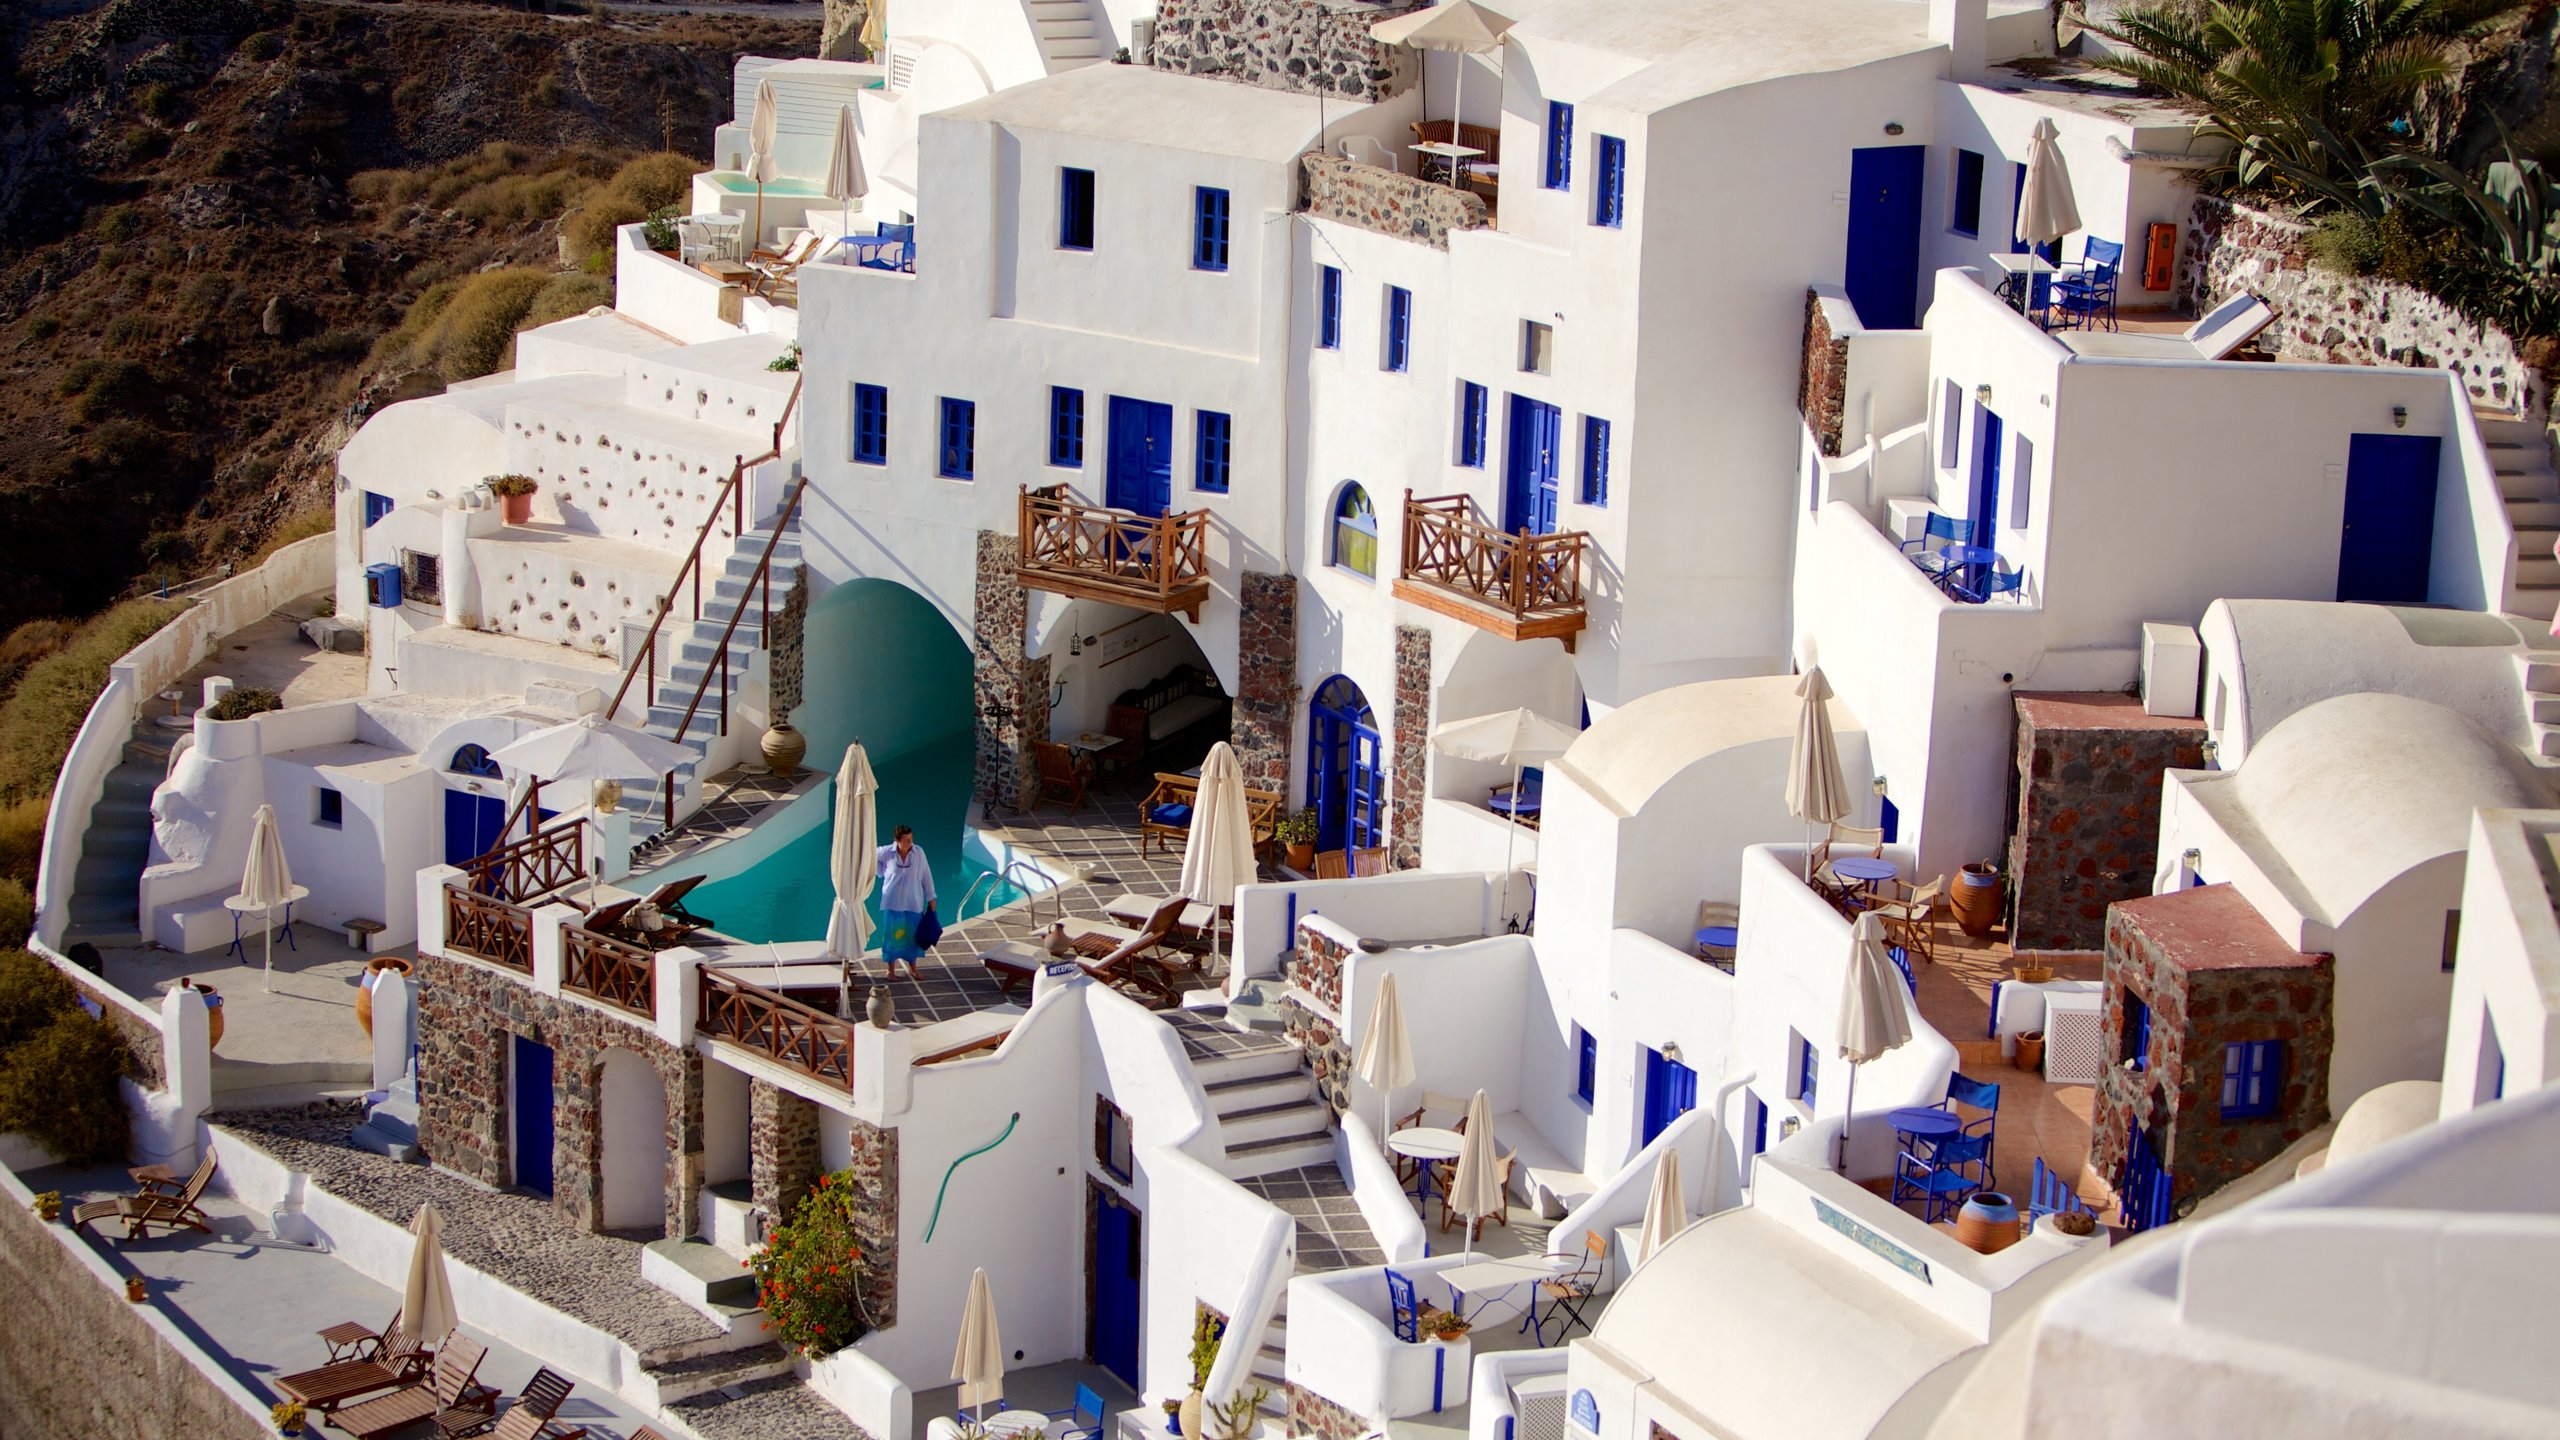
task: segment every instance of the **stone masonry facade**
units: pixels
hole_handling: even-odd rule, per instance
[[[1231,741],[1248,787],[1288,793],[1291,726],[1298,695],[1297,668],[1299,581],[1294,575],[1244,571],[1240,578],[1239,680],[1231,721]]]
[[[768,665],[771,720],[789,720],[805,700],[805,625],[810,600],[806,570],[797,571],[786,599],[776,610],[768,638]]]
[[[2349,275],[2312,265],[2306,246],[2310,226],[2217,198],[2199,195],[2192,203],[2182,237],[2176,293],[2180,305],[2199,315],[2238,292],[2254,293],[2276,312],[2276,321],[2257,342],[2281,361],[2439,368],[2457,371],[2475,402],[2541,417],[2548,403],[2543,381],[2509,336],[2412,287],[2375,277]]]
[[[2334,966],[2332,956],[2292,951],[2232,886],[2215,884],[2124,902],[2110,909],[2105,944],[2104,1052],[2110,1059],[2094,1097],[2088,1162],[2112,1182],[2125,1162],[2131,1131],[2138,1121],[2172,1180],[2172,1205],[2178,1210],[2265,1163],[2328,1119],[2328,1081],[2333,1045]],[[2220,1110],[2226,1044],[2262,1040],[2283,1041],[2282,1072],[2272,1114],[2226,1121]],[[2125,1063],[2128,995],[2150,1007],[2150,1044],[2137,1066]]]
[[[849,1161],[834,1183],[851,1184],[857,1195],[855,1233],[865,1258],[861,1291],[864,1313],[875,1330],[895,1324],[899,1210],[898,1134],[850,1116]],[[821,1176],[820,1109],[816,1103],[759,1079],[749,1078],[749,1108],[752,1203],[778,1224],[790,1219]]]
[[[1336,939],[1301,924],[1296,936],[1296,950],[1283,968],[1289,990],[1279,1003],[1286,1035],[1305,1054],[1319,1094],[1338,1114],[1347,1109],[1350,1100],[1354,1056],[1341,1028],[1342,972],[1349,951]]]
[[[665,1234],[676,1237],[696,1232],[704,1162],[703,1074],[701,1057],[666,1044],[648,1029],[596,1007],[544,996],[520,978],[473,961],[422,954],[417,962],[420,1136],[422,1147],[435,1163],[482,1183],[503,1187],[515,1181],[508,1140],[510,1050],[516,1036],[549,1047],[554,1055],[553,1205],[567,1222],[590,1233],[602,1229],[601,1074],[606,1051],[618,1048],[636,1055],[658,1071],[667,1115],[664,1139]]]
[[[2009,863],[2014,885],[2013,943],[2020,950],[2095,950],[2105,942],[2108,905],[2150,893],[2155,866],[2163,771],[2200,768],[2206,732],[2198,720],[2151,717],[2134,698],[2118,694],[2016,694],[2018,810]]]
[[[1393,713],[1393,745],[1389,823],[1390,861],[1397,868],[1418,868],[1431,720],[1431,631],[1424,626],[1399,625],[1396,632]]]
[[[1026,809],[1037,800],[1027,736],[1045,734],[1045,664],[1036,686],[1026,661],[1028,593],[1017,575],[1021,543],[1012,535],[982,529],[977,536],[973,638],[976,722],[975,794],[983,801]],[[1035,693],[1043,702],[1040,728],[1030,729],[1027,708]]]
[[[1336,1402],[1295,1382],[1286,1382],[1289,1433],[1319,1440],[1355,1440],[1381,1428]]]
[[[1845,337],[1834,337],[1820,293],[1808,288],[1799,381],[1798,408],[1817,439],[1823,456],[1839,457],[1844,423],[1844,395],[1849,343]]]
[[[1310,95],[1328,95],[1365,103],[1391,98],[1411,87],[1419,73],[1412,50],[1380,43],[1370,35],[1372,25],[1422,7],[1417,3],[1329,5],[1322,0],[1161,0],[1151,61],[1156,68],[1184,74],[1218,77],[1266,88]]]
[[[1312,218],[1335,220],[1382,234],[1447,249],[1449,232],[1484,228],[1490,224],[1490,211],[1482,196],[1439,183],[1317,152],[1301,155],[1301,209]]]

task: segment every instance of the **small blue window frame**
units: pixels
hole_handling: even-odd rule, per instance
[[[328,786],[319,786],[316,791],[314,824],[322,828],[342,829],[344,824],[343,792]]]
[[[1570,189],[1574,107],[1568,102],[1550,101],[1542,183],[1544,188],[1562,191]]]
[[[1978,238],[1980,232],[1982,204],[1986,164],[1983,154],[1959,148],[1955,154],[1950,222],[1951,233],[1968,238]]]
[[[1489,388],[1476,382],[1462,381],[1458,463],[1464,467],[1481,469],[1485,466],[1488,452]]]
[[[1810,1039],[1797,1035],[1796,1040],[1797,1053],[1796,1058],[1795,1097],[1808,1109],[1817,1108],[1820,1065],[1819,1053]]]
[[[1597,191],[1592,224],[1608,228],[1622,228],[1624,219],[1626,142],[1620,137],[1601,135],[1596,138]]]
[[[364,525],[367,529],[390,514],[395,507],[394,498],[367,490],[364,494]]]
[[[1060,167],[1058,248],[1069,251],[1088,252],[1094,250],[1096,180],[1094,170],[1075,167]]]
[[[1223,412],[1202,410],[1197,412],[1195,432],[1195,489],[1207,493],[1225,494],[1230,490],[1233,428],[1232,416]]]
[[[1412,306],[1412,292],[1404,287],[1388,286],[1387,291],[1384,369],[1390,372],[1402,373],[1408,371],[1410,363]]]
[[[1195,214],[1193,268],[1210,272],[1224,272],[1229,269],[1231,198],[1227,189],[1203,186],[1195,188]]]
[[[940,401],[940,437],[938,474],[944,478],[959,480],[974,480],[975,401],[944,397]]]
[[[1323,265],[1319,267],[1319,311],[1317,349],[1339,349],[1342,342],[1343,271],[1337,266]]]
[[[2220,1098],[2220,1114],[2224,1120],[2262,1118],[2276,1114],[2283,1084],[2284,1042],[2280,1039],[2226,1042]]]
[[[1581,501],[1587,505],[1604,508],[1608,504],[1611,455],[1611,421],[1587,415],[1583,417],[1582,450]]]
[[[866,383],[856,383],[853,394],[851,460],[856,464],[887,465],[887,392],[884,386]]]
[[[1597,1084],[1597,1037],[1590,1032],[1577,1026],[1577,1070],[1575,1096],[1587,1107],[1595,1102]]]
[[[2123,995],[2121,1048],[2120,1061],[2135,1071],[2147,1070],[2151,1042],[2152,1012],[2147,1000],[2128,989]]]
[[[1065,387],[1052,387],[1048,444],[1048,464],[1054,467],[1083,468],[1085,457],[1085,398],[1083,390]]]

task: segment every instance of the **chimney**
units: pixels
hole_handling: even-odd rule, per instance
[[[1978,81],[1984,76],[1987,61],[1987,0],[1930,0],[1928,34],[1931,41],[1948,47],[1950,54],[1949,78],[1959,82]]]

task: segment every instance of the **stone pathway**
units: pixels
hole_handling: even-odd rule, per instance
[[[1324,1164],[1238,1181],[1248,1191],[1268,1200],[1293,1218],[1297,1232],[1297,1273],[1305,1274],[1386,1264],[1387,1257],[1361,1216],[1349,1187],[1334,1166]]]
[[[677,1402],[668,1409],[703,1440],[875,1440],[864,1429],[794,1376],[778,1376],[726,1390],[714,1391]]]

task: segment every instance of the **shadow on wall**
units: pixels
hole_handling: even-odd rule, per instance
[[[845,582],[812,604],[806,619],[804,700],[792,719],[808,738],[810,766],[833,772],[846,745],[859,738],[876,768],[894,757],[973,731],[973,662],[966,644],[928,600],[897,582],[866,578]]]

